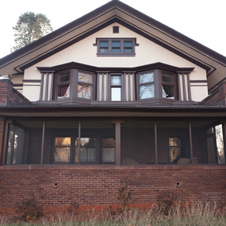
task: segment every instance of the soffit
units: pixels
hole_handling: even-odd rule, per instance
[[[223,56],[194,41],[174,30],[145,15],[123,3],[115,0],[104,5],[90,13],[78,19],[31,44],[5,57],[0,60],[0,74],[12,74],[22,72],[26,68],[77,42],[103,28],[115,22],[119,23],[138,33],[164,47],[204,68],[208,71],[208,84],[211,89],[216,83],[225,78],[226,62],[226,58]]]

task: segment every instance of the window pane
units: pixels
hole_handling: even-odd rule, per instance
[[[95,162],[96,160],[96,148],[91,148],[81,147],[80,152],[80,161],[83,162]]]
[[[124,41],[124,47],[133,47],[133,45],[132,41]]]
[[[139,95],[140,95],[140,99],[153,98],[154,96],[154,84],[150,84],[152,85],[146,85],[140,86],[140,90]]]
[[[58,75],[58,79],[59,83],[64,82],[70,81],[70,73],[68,73],[64,74]]]
[[[78,81],[83,82],[89,83],[93,83],[93,75],[85,73],[79,72],[78,75]]]
[[[225,164],[225,157],[224,150],[224,146],[223,131],[221,123],[220,125],[215,126],[216,138],[217,154],[218,160],[218,164]]]
[[[87,138],[82,137],[84,138],[80,138],[80,145],[84,147],[96,146],[96,138],[91,138],[85,137]]]
[[[117,88],[119,87],[115,88],[111,88],[111,100],[114,101],[121,101],[121,88]]]
[[[55,146],[71,146],[71,138],[69,137],[55,137]]]
[[[69,85],[65,85],[63,86],[59,86],[58,89],[58,99],[67,98],[70,96],[70,86]]]
[[[21,164],[23,163],[23,159],[25,142],[25,133],[24,129],[22,129],[13,125],[10,125],[9,130],[9,134],[7,151],[7,155],[6,164]]]
[[[169,83],[173,83],[173,76],[172,75],[162,74],[162,81],[165,82]]]
[[[111,76],[111,85],[121,85],[121,76]]]
[[[124,44],[124,53],[132,53],[133,51],[133,45],[132,41],[125,41]]]
[[[119,47],[120,49],[120,41],[112,41],[112,47]]]
[[[163,85],[162,88],[162,96],[163,98],[174,99],[174,93],[173,86],[171,86]]]
[[[139,74],[139,82],[140,84],[144,83],[153,82],[154,80],[154,73],[153,72],[149,72],[151,73]]]
[[[116,53],[114,52],[118,53],[116,52],[120,53],[120,41],[112,41],[112,52]]]
[[[108,51],[108,41],[100,41],[100,53],[107,53]]]
[[[115,162],[115,148],[102,148],[102,162]]]
[[[78,97],[82,98],[91,99],[92,99],[93,86],[92,88],[92,86],[84,85],[78,85]]]
[[[55,147],[54,154],[54,162],[57,163],[70,163],[70,147]]]

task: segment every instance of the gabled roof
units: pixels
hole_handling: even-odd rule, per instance
[[[142,13],[118,0],[112,0],[106,4],[57,30],[36,41],[1,59],[0,60],[0,75],[22,73],[25,69],[50,56],[62,50],[107,26],[115,22],[117,22],[150,40],[205,69],[207,71],[209,78],[208,77],[209,86],[212,87],[220,81],[225,78],[226,73],[226,57],[225,57],[195,41]]]

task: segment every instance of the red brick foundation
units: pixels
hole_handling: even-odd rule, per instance
[[[29,194],[34,193],[37,199],[45,206],[65,206],[70,204],[72,199],[81,205],[104,205],[121,203],[117,200],[118,194],[118,190],[121,186],[120,179],[130,179],[129,189],[132,193],[132,198],[131,203],[155,203],[157,198],[161,191],[169,191],[174,192],[178,201],[184,202],[193,200],[198,201],[207,201],[226,202],[226,165],[209,166],[205,165],[167,166],[140,166],[132,167],[100,166],[67,166],[31,165],[30,168],[27,164],[26,166],[4,166],[0,167],[0,207],[8,208],[13,207],[16,202],[25,199],[29,198]]]

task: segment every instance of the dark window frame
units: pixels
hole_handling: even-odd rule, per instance
[[[67,100],[71,98],[71,71],[69,70],[66,70],[62,71],[58,73],[57,72],[55,76],[54,95],[54,99],[58,101],[63,99],[67,99]],[[63,86],[65,85],[69,85],[70,88],[69,97],[59,98],[58,100],[58,93],[59,87]],[[61,75],[66,74],[69,73],[70,79],[69,81],[63,82],[59,82],[59,75]]]
[[[156,79],[155,72],[156,74],[155,70],[150,70],[146,71],[140,72],[136,74],[136,80],[137,96],[137,100],[143,101],[147,100],[151,100],[156,99],[155,91],[156,89],[156,81],[155,81]],[[152,83],[154,86],[154,97],[147,98],[141,99],[140,96],[140,87],[143,86],[147,85],[151,85]],[[148,73],[153,73],[154,75],[154,80],[152,82],[140,83],[139,80],[139,75],[143,74],[147,74]]]
[[[162,92],[162,86],[165,85],[173,87],[174,97],[175,98],[171,100],[178,100],[178,90],[177,92],[179,85],[177,79],[177,77],[175,73],[163,70],[161,70],[161,90]],[[173,83],[169,83],[169,82],[162,81],[162,75],[165,75],[163,74],[172,76],[173,80]],[[164,97],[163,97],[161,92],[161,95],[161,96],[163,99],[170,100],[170,98]]]
[[[87,102],[87,101],[91,101],[96,99],[96,91],[97,93],[96,86],[96,73],[90,71],[82,70],[76,68],[72,68],[70,69],[56,72],[54,76],[53,91],[53,101],[57,101],[76,100]],[[81,85],[92,86],[92,97],[91,99],[80,97],[78,97],[78,85]],[[70,86],[70,90],[69,97],[62,98],[58,98],[58,92],[59,86],[63,86],[64,85],[68,85]],[[79,72],[84,73],[88,73],[86,74],[92,75],[93,81],[92,79],[92,83],[82,82],[83,81],[78,81],[78,74]],[[59,83],[58,76],[59,78],[59,75],[65,74],[68,73],[70,74],[70,81]]]
[[[86,98],[78,97],[78,90],[77,90],[76,94],[76,98],[78,99],[85,100],[83,99],[88,100],[95,100],[95,95],[96,91],[95,91],[96,89],[95,88],[96,84],[95,79],[95,74],[93,72],[89,72],[82,70],[77,70],[77,74],[76,78],[77,82],[76,86],[77,84],[77,89],[78,89],[78,85],[91,86],[93,87],[92,92],[92,98],[90,99]],[[92,83],[83,82],[78,80],[78,76],[79,72],[81,73],[85,73],[91,75],[92,75]]]
[[[135,56],[135,46],[137,46],[135,38],[97,38],[96,44],[97,46],[97,56]],[[127,41],[132,42],[132,53],[124,52],[124,42]],[[120,52],[112,52],[112,42],[114,41],[119,41],[120,43]],[[108,42],[108,52],[100,52],[100,43],[101,41],[105,41]]]
[[[124,100],[124,89],[125,89],[124,85],[125,87],[124,82],[124,77],[123,75],[125,74],[121,73],[110,73],[109,76],[109,100],[112,102],[118,102],[113,100],[112,101],[111,89],[114,88],[121,88],[121,100],[118,101],[120,102]],[[121,85],[112,85],[111,82],[111,77],[113,77],[114,76],[120,76],[121,78]]]

